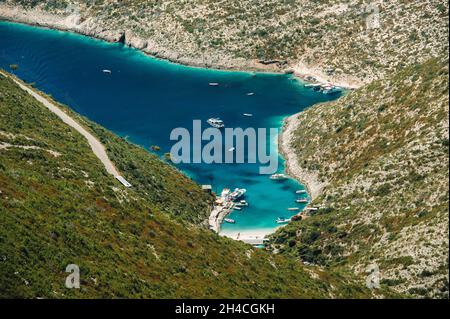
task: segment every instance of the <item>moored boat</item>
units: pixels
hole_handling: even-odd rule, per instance
[[[325,94],[332,94],[337,93],[342,91],[342,89],[340,87],[329,84],[327,85],[322,86],[322,93]]]
[[[235,220],[229,218],[225,218],[224,221],[228,223],[233,223],[234,225],[235,221]]]
[[[277,174],[272,174],[270,177],[270,179],[275,180],[283,180],[288,178],[289,177],[285,174],[279,173],[275,173]]]
[[[277,223],[280,224],[288,223],[292,220],[290,218],[278,217],[276,220]]]
[[[301,199],[297,199],[296,202],[299,203],[308,203],[308,200],[303,198]]]
[[[211,125],[212,127],[219,128],[223,128],[224,126],[224,125],[223,121],[218,118],[211,118],[207,120],[207,123]]]
[[[247,201],[243,200],[238,201],[240,202],[235,203],[235,206],[240,207],[248,206],[249,205]]]
[[[241,197],[246,193],[246,189],[242,188],[235,188],[235,190],[228,195],[229,200],[234,201],[238,200]]]
[[[307,88],[311,88],[320,87],[321,84],[317,83],[307,83],[309,84],[305,84],[304,87]]]
[[[244,206],[248,206],[249,205],[247,201],[245,200],[240,200],[239,204]]]

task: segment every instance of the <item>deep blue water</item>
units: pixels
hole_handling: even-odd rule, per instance
[[[328,96],[303,88],[303,83],[288,75],[221,71],[187,67],[148,57],[136,50],[117,44],[112,44],[70,33],[43,29],[6,22],[0,22],[0,67],[9,70],[9,64],[19,64],[19,69],[13,72],[27,82],[35,82],[36,87],[94,121],[148,149],[153,144],[161,147],[160,155],[169,152],[174,142],[169,140],[170,131],[176,127],[191,128],[193,119],[201,119],[204,127],[208,126],[205,121],[211,117],[220,117],[228,127],[279,128],[284,117],[288,116],[316,103],[336,98],[338,96]],[[213,190],[219,192],[225,187],[243,187],[247,189],[246,199],[251,205],[240,212],[234,212],[229,216],[236,220],[236,224],[225,224],[222,230],[226,232],[277,227],[275,220],[278,216],[290,217],[287,207],[297,207],[295,191],[304,187],[293,180],[274,182],[266,175],[258,175],[258,164],[184,164],[179,167],[200,184],[213,184]],[[209,81],[221,83],[216,87],[208,86]],[[279,172],[283,171],[284,165],[280,157]],[[253,113],[254,117],[244,117],[241,113]],[[103,68],[111,70],[112,74],[102,73]],[[247,92],[254,92],[254,96],[247,96]]]

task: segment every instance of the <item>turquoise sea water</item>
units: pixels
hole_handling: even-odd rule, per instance
[[[13,72],[25,81],[35,83],[36,87],[94,121],[148,149],[153,144],[161,147],[160,155],[169,152],[174,142],[169,139],[171,129],[178,127],[192,128],[192,120],[201,119],[204,127],[208,127],[205,121],[211,117],[220,117],[228,127],[280,128],[283,118],[319,102],[337,98],[338,95],[328,96],[304,88],[303,83],[288,75],[221,71],[187,67],[148,57],[138,51],[119,44],[112,44],[70,33],[43,29],[6,22],[0,22],[0,67],[9,70],[9,64],[19,64],[19,69]],[[279,182],[271,181],[268,176],[258,174],[259,164],[184,164],[177,166],[200,184],[212,184],[214,191],[219,192],[225,187],[231,188],[240,187],[247,189],[246,199],[251,205],[241,211],[234,211],[229,217],[236,220],[236,224],[223,224],[223,232],[230,232],[274,228],[278,226],[275,221],[278,216],[288,217],[294,213],[287,211],[288,207],[305,207],[295,203],[295,191],[304,187],[294,180]],[[279,159],[279,173],[284,170],[284,161]],[[208,82],[219,82],[220,86],[209,86]],[[112,74],[102,73],[103,68],[111,70]],[[252,113],[254,117],[244,117],[242,113]],[[247,92],[254,92],[254,96],[247,96]]]

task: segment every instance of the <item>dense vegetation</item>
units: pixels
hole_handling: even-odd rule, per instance
[[[448,60],[444,58],[409,67],[382,81],[377,81],[332,103],[318,105],[298,115],[299,123],[295,138],[291,142],[303,170],[317,173],[321,182],[325,185],[323,192],[312,204],[322,207],[315,215],[307,219],[292,223],[277,232],[272,239],[272,248],[284,254],[312,263],[322,265],[345,265],[363,273],[368,265],[377,264],[381,273],[382,282],[400,291],[423,297],[448,297],[449,201],[449,131]]]
[[[335,271],[331,274],[316,269],[303,267],[297,262],[281,256],[275,256],[242,243],[223,238],[188,221],[196,221],[205,215],[209,196],[202,193],[199,187],[167,164],[155,157],[100,127],[79,117],[78,120],[100,136],[118,167],[134,186],[127,190],[107,173],[101,163],[93,154],[86,140],[21,89],[11,79],[0,76],[0,297],[45,298],[145,297],[154,298],[195,297],[301,297],[309,298],[342,297],[365,297],[373,295],[364,286],[364,282],[356,282],[351,275]],[[81,272],[81,289],[65,289],[66,266],[72,263],[79,265]]]

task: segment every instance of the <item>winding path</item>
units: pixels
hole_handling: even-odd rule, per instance
[[[112,175],[116,178],[120,176],[118,171],[112,162],[109,158],[106,152],[105,148],[101,142],[84,128],[77,122],[57,106],[36,92],[19,81],[13,77],[0,71],[1,74],[11,79],[20,86],[23,90],[27,92],[37,100],[45,106],[52,112],[58,116],[63,122],[72,127],[82,135],[86,138],[94,154],[98,157],[105,167],[108,173]]]

